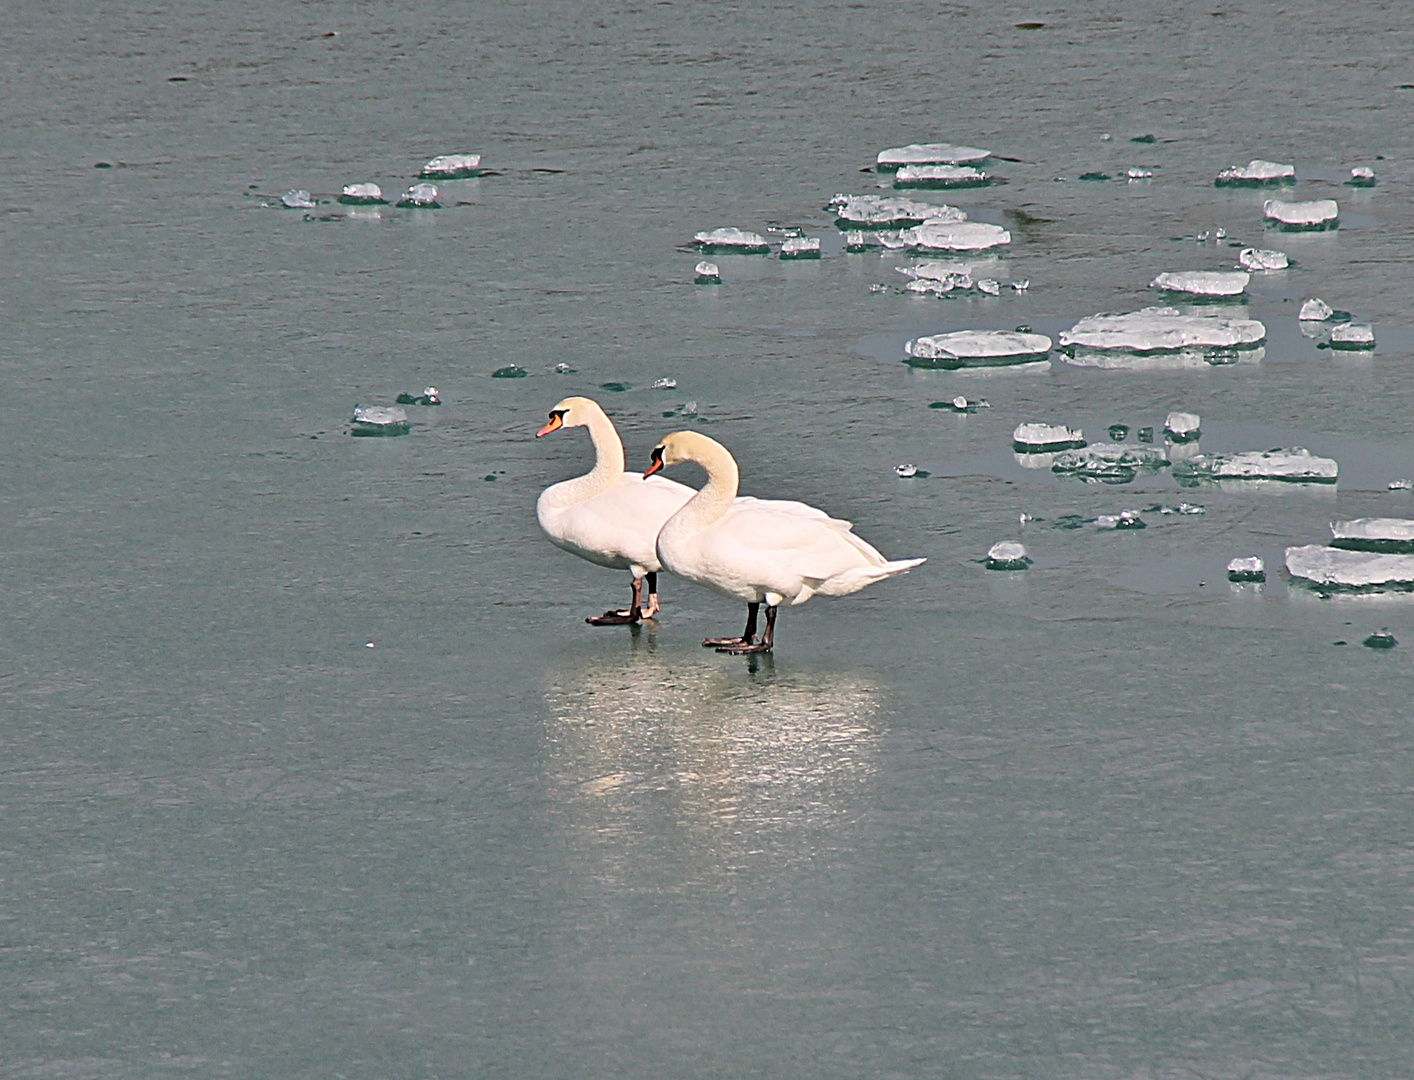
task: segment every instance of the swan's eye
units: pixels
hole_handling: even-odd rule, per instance
[[[651,453],[650,457],[653,462],[660,464],[663,460],[664,449],[661,445],[656,447]]]
[[[563,421],[564,418],[568,411],[568,410],[560,409],[562,410],[552,410],[548,415],[549,419]]]

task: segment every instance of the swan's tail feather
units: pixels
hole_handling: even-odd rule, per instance
[[[842,596],[847,595],[890,577],[905,573],[925,562],[925,558],[888,561],[881,564],[854,568],[844,573],[820,583],[816,590],[822,595]]]

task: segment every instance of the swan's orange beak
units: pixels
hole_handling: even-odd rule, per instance
[[[649,468],[644,472],[643,477],[645,479],[664,469],[663,452],[662,447],[656,447],[652,453],[652,459]]]
[[[558,412],[549,414],[549,421],[537,432],[536,437],[538,438],[560,429],[563,425],[563,414]]]

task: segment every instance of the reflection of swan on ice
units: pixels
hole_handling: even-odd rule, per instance
[[[659,860],[686,861],[700,871],[755,850],[776,847],[780,837],[840,823],[858,810],[858,797],[872,782],[879,689],[863,678],[846,674],[749,674],[641,652],[614,660],[602,659],[553,674],[546,692],[548,715],[545,738],[550,786],[566,827],[616,879],[636,878]],[[790,858],[807,854],[791,846]]]

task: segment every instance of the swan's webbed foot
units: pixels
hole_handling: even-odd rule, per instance
[[[773,647],[765,642],[752,643],[738,640],[733,643],[719,646],[715,649],[719,653],[738,655],[746,655],[771,652]]]
[[[643,616],[637,608],[627,611],[606,611],[603,615],[595,617],[586,617],[586,623],[597,626],[629,625],[640,622]]]
[[[759,603],[749,603],[747,621],[743,634],[737,637],[709,638],[703,641],[703,646],[723,652],[754,652],[769,650],[770,644],[765,645],[765,650],[756,647],[755,642]],[[769,619],[774,609],[768,609]]]
[[[752,645],[752,639],[748,639],[737,636],[732,637],[725,637],[704,639],[702,643],[703,647],[722,649],[720,648],[742,645]]]

